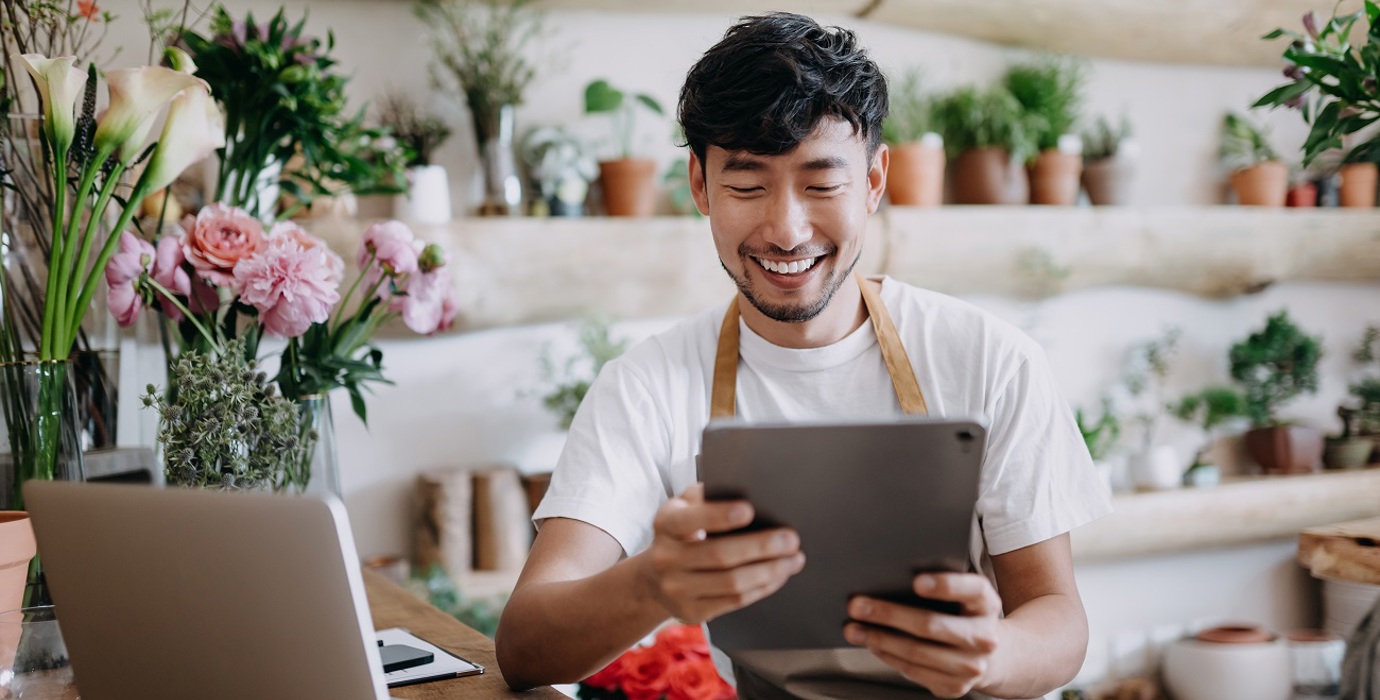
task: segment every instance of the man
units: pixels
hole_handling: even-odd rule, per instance
[[[720,260],[740,291],[733,301],[652,338],[606,366],[579,410],[547,496],[534,516],[541,531],[499,627],[496,650],[504,675],[514,687],[574,681],[592,674],[668,619],[703,622],[770,595],[806,565],[795,532],[785,529],[709,538],[705,534],[733,531],[752,520],[750,503],[704,502],[694,462],[703,428],[713,414],[767,421],[890,416],[915,403],[932,415],[987,415],[990,425],[974,525],[972,562],[976,572],[916,576],[916,593],[961,604],[962,615],[947,615],[858,597],[847,604],[846,639],[916,684],[943,698],[977,693],[1006,698],[1033,698],[1059,687],[1076,674],[1084,657],[1088,628],[1073,576],[1067,531],[1108,512],[1110,503],[1038,347],[1016,329],[960,301],[891,281],[865,282],[853,276],[868,219],[882,197],[889,158],[879,134],[888,107],[885,79],[849,33],[790,13],[743,20],[689,71],[678,111],[691,152],[690,177],[696,205],[709,219]],[[790,697],[749,670],[737,670],[743,697]],[[901,362],[890,372],[884,356],[888,338],[899,338]],[[908,381],[916,397],[896,389]]]

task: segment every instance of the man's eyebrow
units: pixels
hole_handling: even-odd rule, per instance
[[[733,154],[728,157],[721,169],[722,173],[735,172],[751,172],[766,170],[766,164],[760,160],[743,156],[738,154]]]
[[[847,160],[839,156],[827,156],[808,161],[802,167],[803,170],[813,171],[837,169],[847,169],[848,165]]]

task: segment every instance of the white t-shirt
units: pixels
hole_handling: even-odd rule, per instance
[[[975,569],[992,579],[990,556],[1013,551],[1070,531],[1111,511],[1110,495],[1095,470],[1070,409],[1054,381],[1041,347],[1018,329],[967,302],[884,278],[880,297],[891,314],[932,416],[986,416],[989,428],[969,553]],[[713,368],[725,303],[644,341],[604,367],[577,412],[548,491],[532,519],[560,517],[583,521],[610,533],[631,557],[651,545],[653,516],[662,504],[694,483],[702,432],[709,420]],[[902,412],[870,322],[826,348],[792,349],[771,345],[740,321],[740,357],[736,395],[737,417],[750,421],[850,419],[896,415]]]

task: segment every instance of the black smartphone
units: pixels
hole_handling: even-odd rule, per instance
[[[383,665],[384,672],[389,673],[430,663],[435,659],[433,653],[405,645],[395,644],[391,645],[382,645],[379,650]]]

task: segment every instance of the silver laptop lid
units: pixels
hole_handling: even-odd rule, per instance
[[[387,696],[354,543],[344,508],[337,499],[57,482],[29,482],[24,487],[44,566],[83,700],[217,700],[329,698],[333,700],[382,700]]]

